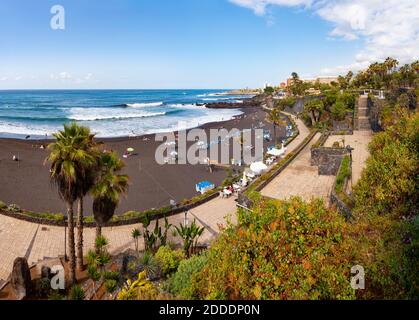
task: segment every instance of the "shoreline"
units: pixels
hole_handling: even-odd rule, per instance
[[[155,150],[161,143],[154,140],[155,134],[147,134],[142,136],[130,137],[98,138],[98,141],[104,142],[104,148],[117,152],[121,157],[127,148],[134,147],[136,155],[124,160],[126,166],[123,173],[130,175],[130,186],[128,196],[122,200],[117,212],[117,216],[131,210],[138,211],[156,209],[169,205],[170,200],[174,200],[178,203],[185,199],[189,199],[197,195],[195,185],[200,182],[208,180],[219,186],[227,176],[227,171],[219,168],[210,174],[206,165],[171,165],[159,166],[155,160]],[[58,213],[65,212],[65,205],[59,198],[57,191],[50,183],[48,166],[43,165],[49,151],[40,149],[40,144],[49,144],[52,140],[28,140],[0,138],[0,148],[3,152],[0,156],[0,173],[2,177],[3,186],[0,186],[0,200],[8,204],[18,204],[22,209],[42,213]],[[266,112],[260,108],[248,108],[242,110],[243,114],[233,119],[219,122],[206,123],[197,128],[205,129],[209,138],[209,130],[214,128],[218,129],[222,127],[228,130],[235,128],[242,130],[251,128],[257,124],[263,123],[264,128],[269,129],[272,133],[272,125],[266,122]],[[92,200],[87,196],[85,203],[85,208],[91,208]],[[19,155],[22,161],[18,162],[12,161],[12,155]],[[284,137],[285,130],[278,129],[279,136]],[[86,216],[91,216],[90,210],[86,209]]]

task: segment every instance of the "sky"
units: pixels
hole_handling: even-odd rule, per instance
[[[419,59],[419,1],[415,0],[171,0],[2,0],[0,4],[0,89],[196,89],[261,87],[266,83],[279,84],[295,71],[302,77],[343,74],[350,70],[356,71],[366,67],[370,63],[392,56],[404,63]],[[59,4],[64,10],[64,19],[56,20],[50,9]],[[65,29],[52,29],[51,19],[64,24]]]

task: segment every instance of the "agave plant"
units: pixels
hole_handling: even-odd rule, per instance
[[[206,229],[203,227],[199,227],[196,222],[196,220],[194,220],[192,224],[190,226],[182,224],[179,226],[175,226],[176,231],[175,235],[177,235],[181,237],[183,241],[183,249],[186,256],[189,257],[191,253],[195,253],[198,243],[199,237],[204,233],[202,232]]]

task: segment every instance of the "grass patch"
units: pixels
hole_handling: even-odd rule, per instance
[[[64,215],[60,213],[56,214],[52,213],[37,213],[29,211],[25,211],[21,213],[27,216],[39,219],[51,220],[56,221],[63,221],[64,219]]]
[[[349,157],[348,155],[344,157],[338,174],[336,180],[335,190],[338,195],[342,194],[346,179],[348,179],[351,175],[351,166],[350,155]]]

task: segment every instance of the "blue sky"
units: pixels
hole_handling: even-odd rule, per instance
[[[320,8],[293,0],[291,4],[284,0],[260,0],[263,6],[262,11],[257,0],[189,0],[59,0],[2,0],[0,4],[0,89],[55,88],[226,88],[261,87],[265,82],[278,83],[294,71],[304,76],[312,76],[324,73],[336,73],[353,64],[365,50],[365,44],[372,40],[358,33],[354,38],[335,31],[343,26],[338,22],[324,16]],[[52,30],[50,26],[51,15],[50,10],[55,3],[65,7],[65,30]]]

